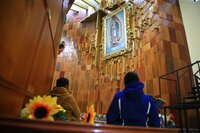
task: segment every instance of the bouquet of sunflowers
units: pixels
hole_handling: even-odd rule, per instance
[[[66,118],[65,111],[61,106],[57,104],[57,97],[46,96],[40,97],[42,96],[37,96],[32,99],[29,100],[29,104],[28,102],[25,106],[26,107],[22,109],[21,112],[20,116],[24,118],[34,119],[51,120],[51,121],[56,120],[65,120]]]

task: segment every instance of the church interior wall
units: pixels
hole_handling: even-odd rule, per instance
[[[66,48],[71,44],[73,51],[68,52],[63,51],[58,57],[57,64],[56,66],[60,69],[55,70],[55,73],[53,85],[55,86],[55,80],[62,75],[70,79],[70,87],[83,113],[90,104],[94,104],[96,112],[105,115],[113,97],[116,92],[124,89],[123,78],[127,71],[135,71],[139,73],[141,82],[144,82],[145,86],[144,92],[155,97],[159,97],[161,92],[163,100],[166,100],[168,105],[176,103],[176,93],[174,84],[169,81],[162,81],[162,89],[160,93],[159,88],[159,76],[166,74],[191,63],[181,14],[178,1],[154,0],[150,1],[140,0],[135,8],[131,10],[129,22],[131,28],[129,28],[131,35],[130,41],[132,45],[132,51],[109,59],[105,59],[103,51],[104,47],[104,44],[102,40],[104,32],[102,26],[102,21],[98,22],[98,13],[97,13],[96,18],[94,18],[82,23],[73,21],[78,19],[78,14],[75,15],[75,18],[65,25],[64,32],[66,32]],[[187,74],[181,80],[181,87],[182,94],[186,94],[189,90],[187,81],[189,78]],[[104,16],[100,13],[99,13],[100,19]],[[172,113],[177,114],[177,111]]]
[[[65,24],[63,30],[63,5],[62,0],[56,2],[53,0],[40,1],[36,0],[31,1],[22,0],[18,1],[2,1],[0,7],[0,14],[1,18],[0,23],[0,44],[0,61],[0,114],[18,116],[20,111],[24,104],[28,99],[36,95],[47,95],[51,89],[55,86],[55,82],[58,77],[63,76],[69,78],[70,83],[70,87],[75,97],[82,112],[91,104],[95,104],[95,111],[100,114],[105,114],[115,93],[124,89],[123,78],[127,71],[136,71],[140,75],[140,79],[145,85],[144,92],[155,97],[159,97],[161,92],[163,98],[169,105],[176,102],[175,96],[174,85],[168,81],[162,81],[162,89],[160,93],[159,88],[159,76],[163,75],[191,63],[189,53],[187,42],[179,5],[178,0],[138,0],[134,6],[129,9],[129,13],[126,24],[128,24],[127,30],[130,34],[128,41],[131,47],[126,53],[114,56],[108,59],[104,57],[103,28],[101,19],[106,15],[101,12],[97,12],[95,17],[90,18],[81,23],[77,21],[83,18],[76,14],[71,21]],[[181,85],[183,94],[188,92],[188,74],[182,78]],[[66,48],[63,52],[58,55],[58,49],[61,37],[65,40]],[[101,6],[113,6],[112,3],[105,3]],[[190,117],[194,118],[191,112]]]

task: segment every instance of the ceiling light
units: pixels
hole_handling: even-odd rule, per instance
[[[200,0],[193,0],[193,2],[198,2]]]

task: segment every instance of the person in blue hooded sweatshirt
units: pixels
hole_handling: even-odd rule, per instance
[[[113,99],[109,108],[106,116],[107,124],[120,125],[134,126],[155,127],[160,127],[160,120],[158,114],[158,110],[154,103],[153,98],[143,93],[144,84],[139,80],[138,74],[134,72],[129,72],[125,75],[124,79],[125,89],[121,91],[116,93]]]

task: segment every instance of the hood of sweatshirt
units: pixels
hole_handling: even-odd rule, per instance
[[[127,99],[136,100],[141,98],[143,94],[143,92],[144,84],[138,81],[133,81],[131,82],[126,85],[124,90],[123,91],[123,92],[125,95]]]
[[[71,94],[71,91],[64,87],[56,87],[51,91],[50,95],[60,97],[65,96]]]

